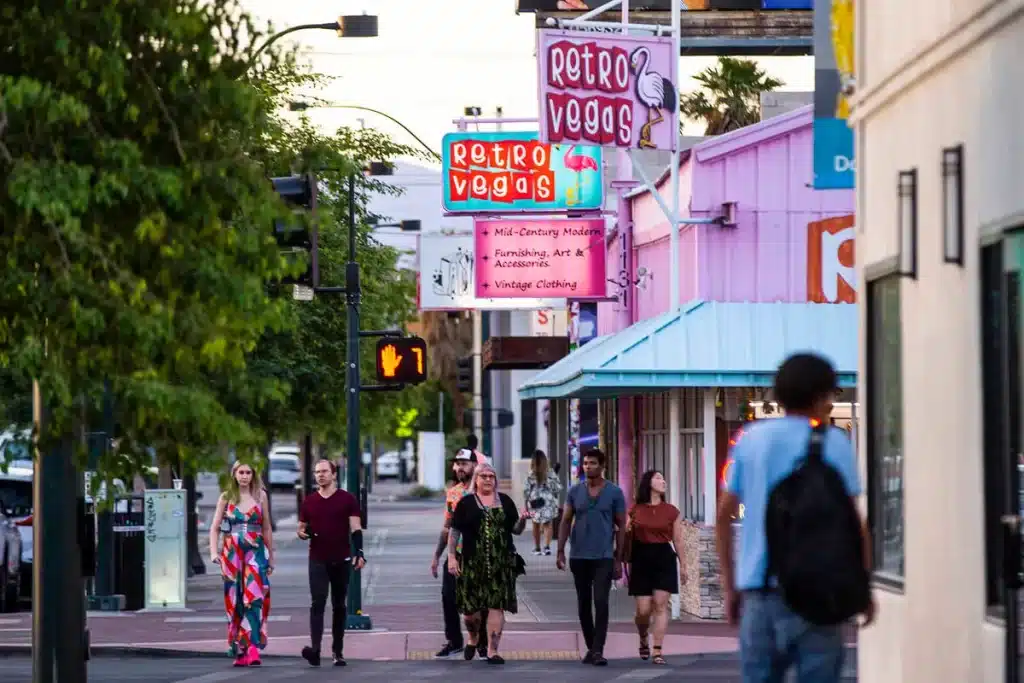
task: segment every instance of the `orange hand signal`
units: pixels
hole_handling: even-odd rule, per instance
[[[381,368],[385,377],[395,377],[397,370],[401,363],[403,357],[397,353],[397,348],[393,345],[389,344],[381,350]]]

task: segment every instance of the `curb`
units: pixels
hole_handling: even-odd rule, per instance
[[[99,645],[91,645],[89,652],[90,658],[107,657],[122,657],[127,656],[140,658],[163,659],[201,658],[206,659],[228,659],[227,652],[216,652],[176,649],[147,646]],[[30,655],[32,651],[32,646],[28,644],[0,644],[0,658],[21,655]],[[261,654],[261,658],[265,660],[284,660],[301,659],[301,655]]]
[[[217,652],[184,650],[146,646],[95,645],[90,648],[90,658],[130,657],[144,659],[211,659],[228,660],[227,652]],[[568,651],[523,651],[504,653],[508,661],[576,661],[579,653]],[[672,656],[681,666],[690,666],[702,661],[727,662],[738,661],[738,653],[697,653]],[[26,644],[0,644],[0,658],[31,654],[32,650],[31,646]],[[404,661],[433,661],[434,657],[427,652],[412,651],[408,653]],[[262,660],[285,661],[302,660],[300,655],[262,654]]]

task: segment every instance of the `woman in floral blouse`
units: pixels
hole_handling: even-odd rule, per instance
[[[534,555],[551,555],[550,546],[553,534],[553,521],[558,513],[558,502],[561,489],[561,483],[556,473],[549,468],[547,458],[543,451],[538,450],[533,453],[530,473],[525,480],[524,495],[528,511],[533,522],[533,536],[535,544]],[[544,550],[541,550],[541,533],[544,537]]]

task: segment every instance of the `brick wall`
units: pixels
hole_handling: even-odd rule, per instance
[[[680,606],[682,611],[704,619],[724,619],[724,601],[721,588],[718,558],[715,548],[714,527],[684,520],[684,547],[682,551],[689,581],[680,588]]]

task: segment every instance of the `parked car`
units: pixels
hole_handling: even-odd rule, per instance
[[[267,483],[270,489],[291,489],[301,481],[301,464],[298,447],[277,446],[271,452],[269,458],[270,462]]]
[[[19,600],[23,598],[31,599],[31,580],[33,565],[33,538],[30,524],[32,507],[32,470],[21,467],[9,467],[7,473],[0,473],[0,612],[8,612],[16,610]]]
[[[382,454],[378,457],[375,475],[377,479],[401,478],[401,468],[405,467],[407,474],[410,470],[410,458],[408,454],[403,454],[396,451],[390,451]]]

